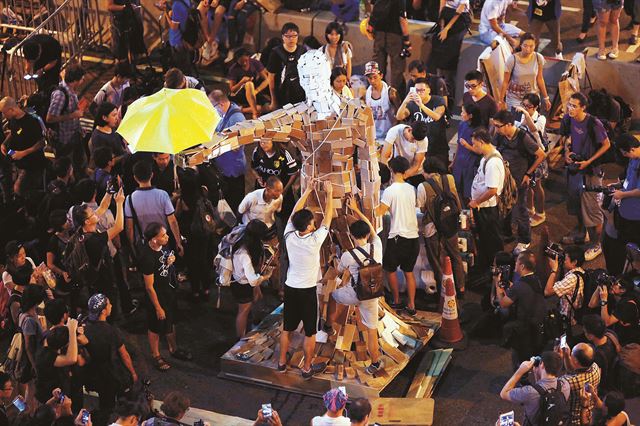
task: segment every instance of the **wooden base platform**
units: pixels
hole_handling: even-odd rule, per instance
[[[325,372],[307,380],[302,379],[300,368],[303,362],[302,333],[293,333],[289,350],[292,354],[288,369],[285,373],[278,373],[279,339],[282,322],[282,305],[265,318],[257,327],[222,356],[219,377],[247,382],[314,396],[322,396],[327,390],[344,385],[350,397],[378,398],[380,393],[406,366],[413,357],[424,347],[440,326],[441,316],[437,313],[421,311],[414,317],[397,314],[382,300],[379,305],[379,320],[378,332],[380,347],[384,368],[374,376],[364,373],[370,358],[367,352],[368,330],[360,323],[358,308],[349,308],[339,317],[337,333],[325,343],[316,343],[314,363],[327,362],[328,366]]]

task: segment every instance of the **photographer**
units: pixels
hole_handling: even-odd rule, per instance
[[[568,191],[567,208],[569,214],[577,216],[578,224],[573,232],[562,239],[562,244],[578,244],[586,242],[585,230],[593,245],[586,250],[585,257],[586,261],[591,261],[601,254],[600,238],[604,221],[604,216],[600,206],[599,198],[597,193],[584,191],[584,186],[602,186],[601,169],[597,160],[609,149],[611,144],[606,131],[601,121],[587,113],[588,99],[581,93],[573,93],[568,103],[568,113],[562,118],[560,130],[561,138],[559,143],[565,144],[565,161],[567,165],[567,187]]]
[[[617,147],[623,155],[629,159],[624,182],[622,188],[613,192],[613,198],[618,204],[615,213],[616,227],[620,237],[624,243],[632,242],[640,245],[640,141],[631,135],[627,135],[620,138]]]
[[[545,313],[545,302],[543,288],[538,278],[534,275],[535,267],[535,255],[528,251],[524,251],[518,256],[515,266],[515,272],[519,278],[512,286],[508,281],[504,283],[500,276],[494,277],[496,297],[495,301],[502,308],[510,308],[512,314],[510,320],[504,325],[503,332],[504,340],[512,349],[512,359],[514,368],[520,363],[528,359],[540,350],[543,344],[540,326],[544,319]]]
[[[575,311],[581,307],[583,303],[584,285],[584,270],[581,268],[585,260],[585,253],[579,246],[568,246],[564,252],[564,256],[556,254],[555,258],[549,258],[548,261],[551,272],[549,276],[545,287],[544,294],[546,296],[556,295],[559,299],[559,307],[560,313],[567,322],[567,334],[571,335],[571,326],[576,325]],[[561,280],[556,281],[558,274],[559,262],[561,258],[563,262],[563,269],[567,271]]]
[[[611,331],[607,330],[604,322],[600,316],[596,315],[588,315],[583,318],[584,335],[594,348],[594,360],[601,370],[601,378],[599,391],[602,395],[606,391],[614,388],[615,373],[614,368],[621,348],[617,336]]]
[[[626,274],[619,279],[609,285],[598,285],[589,302],[589,308],[596,308],[600,305],[600,314],[606,326],[611,328],[615,331],[619,338],[621,345],[626,345],[632,343],[640,343],[640,327],[638,323],[639,315],[639,304],[635,294],[633,276],[629,274]]]
[[[541,403],[540,405],[541,394],[546,391],[553,393],[560,386],[560,391],[566,402],[569,400],[570,393],[569,384],[564,380],[558,378],[560,372],[562,368],[562,359],[560,355],[554,352],[548,351],[538,356],[532,357],[531,360],[524,361],[505,385],[500,392],[500,396],[503,400],[520,404],[524,407],[525,415],[524,425],[536,425],[541,424],[540,413]],[[527,376],[532,370],[536,384],[517,387],[515,386],[522,378]]]

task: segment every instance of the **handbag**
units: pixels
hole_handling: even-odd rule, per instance
[[[365,261],[369,261],[367,265],[355,255],[354,250],[350,250],[349,252],[359,266],[359,273],[357,283],[352,276],[352,284],[355,290],[358,300],[363,301],[377,298],[384,295],[383,276],[383,272],[382,265],[374,260],[374,245],[372,242],[369,254],[361,247],[356,247],[356,249],[365,256]]]

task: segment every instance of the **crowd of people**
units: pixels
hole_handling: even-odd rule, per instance
[[[485,0],[481,15],[480,38],[489,44],[501,35],[516,48],[507,61],[504,82],[496,99],[486,91],[483,72],[471,69],[464,75],[464,98],[455,100],[450,79],[469,23],[469,0],[441,0],[431,60],[405,62],[411,53],[406,13],[400,1],[383,16],[375,4],[368,22],[374,54],[364,67],[367,89],[356,90],[352,46],[339,22],[327,25],[324,45],[317,44],[332,68],[330,84],[336,96],[361,99],[373,112],[382,188],[375,216],[389,215],[388,232],[379,235],[355,196],[345,200],[356,217],[348,229],[356,249],[342,252],[336,269],[350,278],[332,293],[320,327],[316,291],[321,252],[334,218],[332,183],[315,181],[299,192],[300,156],[292,147],[263,137],[249,152],[239,147],[197,167],[179,168],[168,153],[131,152],[117,129],[132,102],[144,95],[134,65],[142,53],[140,7],[135,1],[109,1],[116,63],[112,76],[88,103],[82,97],[85,69],[71,64],[61,72],[61,44],[51,35],[34,36],[22,50],[39,88],[27,101],[5,97],[0,102],[7,129],[1,148],[4,269],[0,297],[4,330],[24,343],[17,358],[4,363],[1,424],[28,420],[42,425],[60,422],[133,425],[142,421],[179,423],[189,407],[188,397],[174,392],[165,397],[161,416],[150,412],[144,389],[119,328],[137,309],[145,309],[149,351],[155,368],[162,372],[172,368],[170,357],[189,362],[194,356],[177,342],[177,283],[189,282],[192,304],[208,300],[218,272],[213,265],[220,246],[229,242],[231,263],[230,292],[238,308],[235,324],[236,337],[246,336],[252,306],[269,290],[285,300],[277,370],[288,371],[290,337],[303,322],[305,358],[300,373],[306,380],[325,370],[326,363],[312,364],[315,343],[334,335],[339,310],[356,304],[369,336],[367,375],[384,368],[378,344],[378,298],[361,300],[356,290],[365,265],[380,265],[388,283],[390,308],[416,316],[417,281],[413,271],[423,246],[439,292],[443,284],[442,256],[450,258],[457,295],[463,298],[468,288],[483,289],[486,313],[476,331],[501,330],[506,347],[512,348],[514,374],[499,394],[503,399],[524,405],[527,425],[541,424],[549,392],[564,402],[552,413],[574,424],[625,425],[624,397],[637,393],[640,317],[638,290],[640,229],[640,140],[629,134],[616,117],[591,115],[590,99],[581,93],[572,94],[558,130],[565,164],[567,213],[577,218],[576,228],[556,244],[545,248],[546,260],[531,252],[532,229],[546,222],[544,182],[549,176],[547,116],[551,103],[542,71],[546,59],[535,50],[544,23],[550,32],[557,57],[563,53],[560,31],[560,0],[529,2],[530,33],[504,22],[509,1]],[[215,132],[305,98],[296,64],[313,41],[299,43],[300,29],[291,22],[256,55],[244,46],[257,8],[251,1],[203,1],[196,5],[177,0],[162,7],[169,32],[170,66],[164,75],[163,88],[204,90],[221,118]],[[586,33],[593,9],[598,23],[599,59],[617,58],[621,1],[585,1]],[[315,425],[367,425],[371,405],[364,399],[351,400],[346,418],[347,392],[334,388],[323,397],[327,412],[311,421]],[[199,78],[193,54],[202,47],[202,60],[229,51],[228,87],[209,90]],[[459,216],[472,217],[475,263],[462,256],[458,242]],[[318,184],[328,195],[321,223],[307,203]],[[451,154],[447,133],[454,104],[462,103],[455,150]],[[622,172],[619,183],[604,187],[602,165],[614,162]],[[277,411],[262,407],[255,424],[282,425]],[[99,408],[89,413],[83,407],[83,388],[99,393]],[[603,254],[606,270],[598,274],[582,266]],[[91,113],[94,131],[85,135],[80,119]],[[605,53],[606,28],[611,30],[613,49]],[[219,215],[222,209],[234,214],[238,226]],[[406,284],[406,300],[400,291],[399,268]],[[168,354],[160,352],[160,336],[166,337]],[[280,247],[279,259],[265,247]],[[20,403],[5,408],[19,394]]]

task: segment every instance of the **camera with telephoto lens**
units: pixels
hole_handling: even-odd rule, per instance
[[[575,163],[585,161],[585,158],[584,158],[580,155],[576,153],[572,153],[569,155],[569,159],[573,162],[566,166],[569,173],[572,174],[577,174],[580,170],[580,165]]]
[[[403,45],[403,47],[400,53],[400,57],[403,58],[407,58],[411,57],[412,53],[409,50],[410,45]]]
[[[586,192],[594,192],[603,194],[602,207],[603,209],[607,210],[611,204],[613,197],[613,193],[617,190],[622,189],[622,183],[617,183],[612,185],[604,186],[588,186],[583,184],[583,190]]]
[[[543,359],[539,356],[534,356],[530,359],[533,363],[533,367],[537,367],[541,364],[542,360]]]
[[[607,289],[610,289],[613,284],[617,281],[616,277],[609,274],[606,271],[602,270],[598,271],[595,277],[595,281],[597,286],[600,287],[607,287]]]
[[[564,262],[565,256],[565,252],[562,246],[556,243],[551,243],[545,247],[544,252],[545,256],[551,259],[557,258],[560,263]]]
[[[120,187],[119,183],[118,176],[114,176],[110,178],[110,179],[107,183],[106,188],[106,192],[109,194],[113,195],[117,193],[119,191]]]
[[[508,289],[512,271],[512,265],[498,265],[496,266],[491,266],[490,269],[492,276],[500,276],[500,280],[499,285],[502,288]]]

